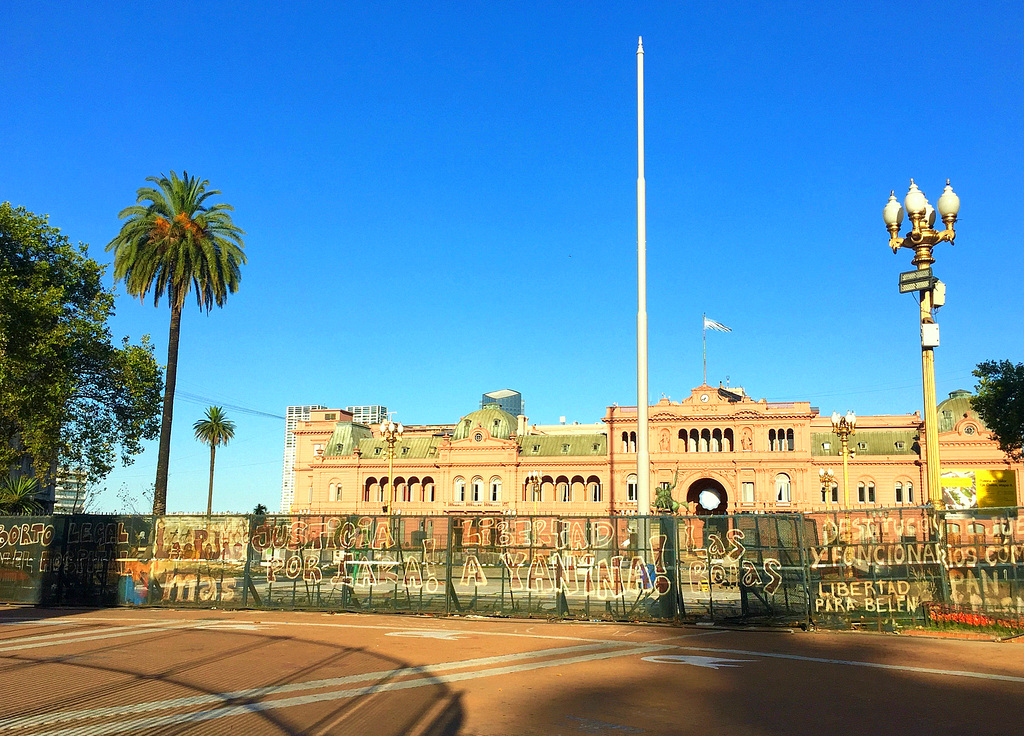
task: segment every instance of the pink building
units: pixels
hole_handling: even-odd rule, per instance
[[[386,510],[407,514],[491,513],[604,515],[636,513],[637,407],[610,406],[601,422],[588,425],[530,425],[526,417],[515,417],[491,404],[450,424],[408,426],[390,461],[378,428],[352,422],[352,415],[337,409],[316,410],[296,428],[295,489],[291,512],[322,514],[380,514]],[[923,427],[920,414],[860,416],[848,446],[856,453],[848,464],[848,480],[844,488],[840,444],[828,418],[806,402],[771,402],[751,399],[741,389],[705,386],[694,388],[686,399],[677,402],[664,399],[649,408],[652,488],[670,486],[675,500],[689,513],[814,510],[843,507],[862,508],[918,505],[926,502]],[[1010,463],[970,407],[968,392],[955,392],[939,405],[941,469],[960,488],[992,480],[1010,485],[1014,505],[1024,505],[1021,463]],[[824,488],[818,471],[831,468],[836,482]],[[394,466],[394,483],[389,480],[389,464]]]

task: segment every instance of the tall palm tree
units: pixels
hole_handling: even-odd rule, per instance
[[[234,437],[235,424],[226,418],[221,407],[211,406],[206,410],[206,418],[195,422],[193,427],[196,438],[211,448],[211,455],[207,516],[212,515],[212,505],[215,459],[217,445],[225,445]]]
[[[153,514],[162,516],[166,511],[166,501],[170,442],[176,375],[181,313],[189,292],[194,289],[198,306],[208,312],[215,306],[223,307],[229,294],[237,291],[240,278],[240,266],[246,262],[242,237],[245,233],[232,222],[230,204],[206,204],[208,199],[221,191],[207,189],[209,181],[189,176],[185,171],[180,179],[173,170],[169,176],[147,177],[156,187],[144,186],[137,190],[137,204],[120,211],[119,218],[125,220],[119,233],[105,248],[114,251],[114,279],[124,281],[127,292],[143,301],[152,291],[155,306],[166,293],[171,310],[165,389],[154,497]]]

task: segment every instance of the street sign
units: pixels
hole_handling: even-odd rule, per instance
[[[937,279],[933,277],[931,268],[925,268],[899,274],[899,293],[908,293],[916,291],[924,291],[932,288]]]

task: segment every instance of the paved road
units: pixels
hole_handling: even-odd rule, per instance
[[[736,734],[1017,734],[1024,728],[1024,645],[858,634],[789,633],[632,625],[308,613],[145,610],[59,611],[0,607],[0,736],[99,736],[105,734],[304,734],[523,735]]]

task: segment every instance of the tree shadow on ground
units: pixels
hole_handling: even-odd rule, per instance
[[[2,616],[18,626],[0,628],[0,710],[3,728],[22,736],[76,732],[95,734],[138,733],[175,735],[188,733],[307,734],[356,734],[454,736],[460,731],[464,717],[461,697],[443,682],[409,663],[359,648],[335,645],[303,636],[298,627],[295,635],[273,635],[225,620],[183,620],[178,623],[131,621],[130,631],[109,622],[81,620],[62,634],[44,622],[64,612],[20,610],[17,616]],[[254,671],[286,673],[276,678],[252,677]],[[182,637],[183,628],[195,636]]]

